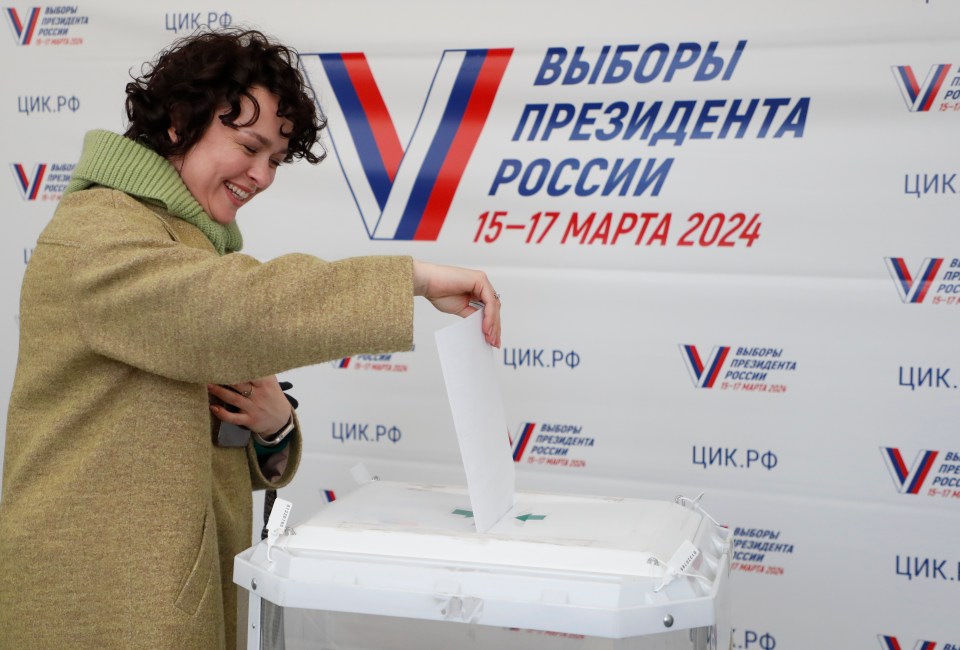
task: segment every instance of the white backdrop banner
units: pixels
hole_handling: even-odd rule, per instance
[[[486,269],[503,297],[503,347],[495,356],[511,430],[518,489],[665,498],[704,494],[704,508],[734,531],[733,610],[736,649],[960,649],[960,439],[956,427],[960,354],[949,346],[960,325],[960,5],[949,0],[778,3],[756,0],[485,2],[206,2],[116,3],[101,0],[67,5],[4,4],[3,161],[11,173],[0,189],[5,208],[0,302],[0,398],[5,411],[16,360],[19,285],[38,234],[54,212],[89,128],[123,131],[123,85],[164,46],[199,27],[257,27],[299,49],[304,72],[329,120],[324,164],[285,167],[272,189],[240,214],[247,252],[261,259],[299,251],[330,259],[372,254],[399,254]],[[432,334],[451,318],[417,304],[414,352],[349,357],[289,372],[305,429],[305,457],[299,475],[283,493],[303,518],[356,486],[349,471],[359,462],[383,479],[465,482]]]

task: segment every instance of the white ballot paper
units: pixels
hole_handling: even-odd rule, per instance
[[[500,389],[496,379],[494,367],[494,350],[484,339],[481,327],[483,309],[454,324],[435,333],[438,351],[466,475],[468,489],[477,532],[486,532],[513,507],[515,475],[509,436]]]

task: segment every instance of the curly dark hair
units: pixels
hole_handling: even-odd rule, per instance
[[[259,117],[259,104],[250,93],[252,86],[261,86],[278,97],[278,116],[292,122],[291,132],[282,134],[290,139],[284,162],[302,158],[315,165],[327,156],[321,144],[320,156],[311,151],[326,124],[297,66],[297,52],[273,41],[257,30],[218,30],[199,32],[178,40],[159,54],[155,62],[143,64],[139,78],[131,73],[133,81],[127,84],[125,105],[129,125],[124,136],[141,142],[166,158],[184,155],[203,135],[217,111],[226,103],[230,106],[229,111],[218,116],[225,125],[236,127],[254,123]],[[255,109],[254,116],[248,124],[235,124],[240,114],[242,96],[252,101]],[[167,133],[172,125],[179,137],[173,142]]]

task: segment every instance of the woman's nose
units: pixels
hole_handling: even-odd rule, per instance
[[[247,173],[256,185],[258,191],[262,191],[271,185],[275,175],[275,169],[270,163],[269,159],[261,159],[257,158],[250,168]]]

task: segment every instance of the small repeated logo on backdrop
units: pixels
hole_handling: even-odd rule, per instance
[[[960,499],[960,452],[950,451],[942,455],[942,461],[937,462],[941,455],[939,451],[931,450],[919,450],[908,465],[901,448],[896,447],[880,447],[880,451],[897,491],[905,495],[925,495],[929,497]]]
[[[952,559],[939,557],[931,557],[927,555],[914,555],[910,554],[904,555],[897,553],[895,557],[895,569],[896,575],[905,577],[910,581],[917,579],[931,580],[937,582],[948,582],[955,583],[960,582],[960,562]],[[944,646],[944,649],[960,650],[960,646],[949,644]]]
[[[774,650],[777,646],[777,640],[773,633],[749,629],[742,629],[735,628],[731,630],[731,641],[730,648],[738,650]]]
[[[14,162],[10,166],[14,180],[23,200],[30,201],[42,200],[47,201],[59,201],[66,187],[75,165],[67,163],[60,163],[50,164],[42,163],[32,166]]]
[[[918,199],[934,196],[954,196],[958,193],[954,183],[957,178],[957,172],[935,172],[925,171],[921,173],[904,173],[904,194],[912,196]],[[960,77],[957,84],[960,85]]]
[[[950,368],[946,367],[918,366],[910,365],[906,366],[900,365],[899,370],[899,386],[910,389],[911,391],[948,390],[960,388],[960,385],[952,384],[949,378]]]
[[[783,359],[783,348],[735,346],[714,346],[708,356],[704,356],[697,346],[689,344],[680,344],[679,349],[695,388],[755,392],[784,393],[788,388],[781,377],[782,373],[796,371],[797,361]]]
[[[331,425],[331,438],[343,444],[363,443],[368,444],[379,444],[388,445],[388,443],[396,444],[400,442],[403,435],[401,430],[396,424],[372,423],[349,421],[333,421]]]
[[[586,460],[577,453],[578,449],[595,446],[596,438],[583,435],[582,425],[523,422],[517,427],[517,434],[511,441],[512,454],[514,462],[532,464],[580,468],[586,467]]]
[[[888,257],[884,260],[901,300],[905,304],[925,304],[942,306],[953,305],[960,305],[960,259],[956,258],[928,257],[911,273],[911,266],[903,257]]]
[[[47,164],[36,164],[29,173],[21,163],[13,163],[11,166],[15,181],[23,199],[32,201],[37,199],[47,168]]]
[[[482,131],[512,53],[511,49],[444,50],[410,143],[404,149],[365,54],[359,53],[301,54],[301,62],[309,79],[324,90],[319,94],[330,99],[323,109],[331,117],[329,134],[370,239],[436,241],[469,160]]]
[[[167,12],[164,17],[165,29],[174,33],[183,32],[187,34],[202,29],[216,29],[229,28],[233,23],[233,17],[229,12],[209,11],[199,11],[195,12]]]
[[[398,363],[396,359],[397,354],[389,353],[387,354],[376,354],[372,355],[368,354],[355,355],[330,362],[334,368],[347,370],[386,372],[406,372],[410,369],[408,363]]]
[[[945,82],[951,74],[952,64],[933,64],[928,70],[923,82],[919,82],[913,67],[905,65],[891,66],[894,76],[907,107],[910,112],[928,112],[934,107],[941,90],[945,88],[940,103],[937,107],[939,111],[960,110],[960,89],[951,89],[950,85],[945,86]]]
[[[921,640],[916,641],[913,645],[909,645],[909,642],[901,642],[896,636],[882,635],[878,635],[881,647],[885,650],[960,650],[960,644],[947,643],[943,644],[939,644],[933,641]]]
[[[503,365],[518,370],[522,368],[567,369],[573,370],[582,364],[581,354],[574,350],[535,348],[525,347],[521,348],[503,347]]]
[[[80,108],[80,99],[75,95],[71,96],[61,95],[22,95],[17,98],[18,112],[25,115],[50,114],[57,114],[69,112],[77,112]]]
[[[681,345],[680,348],[694,384],[697,388],[713,388],[717,378],[720,374],[723,365],[730,350],[730,346],[715,346],[704,363],[696,346],[692,345]]]
[[[61,6],[31,7],[24,9],[12,7],[3,7],[3,13],[17,45],[51,46],[82,45],[84,41],[83,37],[76,35],[77,26],[89,25],[89,16],[79,14],[79,7],[75,5]]]
[[[921,265],[915,278],[911,273],[904,259],[899,257],[892,257],[885,259],[889,271],[894,280],[902,301],[915,304],[923,302],[931,286],[943,263],[943,258],[926,258]]]
[[[517,437],[512,443],[512,454],[514,462],[520,462],[531,440],[533,439],[536,428],[536,423],[524,422],[519,425]]]
[[[20,13],[16,8],[6,6],[3,10],[7,23],[11,30],[18,45],[30,45],[37,27],[39,20],[41,9],[40,7],[32,7]]]
[[[785,555],[793,555],[795,549],[794,545],[783,540],[781,530],[762,528],[747,528],[738,526],[734,528],[733,547],[731,570],[771,576],[777,576],[785,574],[785,569],[782,565]]]
[[[692,445],[691,463],[699,466],[706,470],[726,472],[730,470],[751,470],[755,472],[764,470],[773,471],[778,465],[780,461],[780,455],[772,449],[763,450],[750,447],[744,447]]]
[[[882,454],[899,492],[907,494],[918,494],[931,469],[934,465],[938,451],[921,450],[910,467],[907,466],[899,448],[881,447]]]

